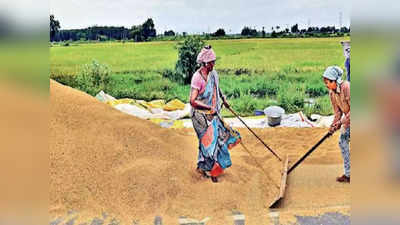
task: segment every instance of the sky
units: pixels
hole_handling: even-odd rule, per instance
[[[301,29],[309,26],[339,26],[341,17],[343,26],[350,26],[351,5],[348,0],[204,0],[200,1],[188,0],[94,0],[50,0],[50,13],[55,15],[56,19],[60,21],[61,29],[85,28],[93,25],[122,26],[129,28],[133,25],[140,25],[148,18],[153,18],[157,33],[162,33],[166,30],[173,30],[180,33],[185,32],[192,33],[214,32],[219,28],[223,28],[228,33],[240,33],[244,25],[261,30],[263,26],[267,32],[271,32],[271,27],[279,26],[284,29],[297,23]]]

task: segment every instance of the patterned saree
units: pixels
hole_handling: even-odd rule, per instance
[[[197,100],[198,100],[212,107],[216,113],[212,114],[206,111],[192,108],[191,116],[194,128],[197,134],[199,140],[198,167],[204,171],[210,171],[212,176],[216,177],[221,174],[224,170],[232,165],[230,154],[228,150],[232,148],[241,141],[240,134],[224,123],[220,115],[222,99],[220,97],[220,90],[218,86],[218,76],[214,70],[209,74],[206,86],[204,91],[198,95]]]

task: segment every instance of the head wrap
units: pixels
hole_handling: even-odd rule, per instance
[[[341,78],[343,73],[343,71],[340,67],[336,66],[329,66],[325,71],[323,74],[323,77],[333,81],[335,81],[339,84],[341,84],[343,82]]]
[[[196,62],[200,64],[202,63],[206,63],[217,60],[216,59],[216,56],[214,51],[213,50],[210,45],[208,45],[203,48],[198,55],[197,58]]]

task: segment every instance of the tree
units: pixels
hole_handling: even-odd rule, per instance
[[[107,35],[103,35],[99,34],[97,36],[97,40],[100,41],[107,41],[108,40],[108,36]]]
[[[175,36],[175,32],[172,30],[168,30],[170,31],[164,31],[164,35],[167,36]]]
[[[264,25],[262,28],[262,37],[265,38],[266,34]]]
[[[272,39],[273,38],[276,38],[277,36],[277,34],[274,29],[271,34]]]
[[[149,18],[141,25],[135,25],[131,27],[131,30],[129,34],[129,37],[135,40],[136,42],[147,41],[150,39],[148,38],[154,37],[156,36],[156,32],[154,23],[152,19],[153,18]]]
[[[148,40],[148,38],[157,36],[156,35],[156,32],[154,23],[152,19],[153,18],[148,18],[142,25],[142,32],[144,39],[144,40]]]
[[[340,30],[340,32],[344,33],[348,33],[349,31],[349,29],[348,28],[344,26],[345,27],[341,27]]]
[[[178,43],[177,47],[178,49],[178,60],[176,64],[176,72],[180,79],[175,79],[182,82],[186,84],[189,84],[191,80],[193,73],[198,69],[196,60],[199,53],[203,47],[205,43],[200,37],[193,36],[189,36],[182,42]]]
[[[242,29],[241,34],[242,36],[246,36],[250,35],[250,28],[246,26]]]
[[[257,30],[253,29],[252,29],[249,27],[246,26],[242,29],[241,34],[243,36],[256,36],[257,34]]]
[[[299,24],[296,24],[291,27],[291,32],[294,33],[298,33],[299,32],[298,25]]]
[[[55,37],[57,33],[61,27],[59,21],[54,19],[56,18],[51,13],[50,18],[50,41],[54,41],[55,39]]]
[[[135,26],[132,26],[130,34],[130,38],[134,39],[136,41],[134,42],[139,42],[144,41],[144,37],[142,31],[143,30],[142,25],[137,25],[139,26],[133,25]]]
[[[77,35],[77,39],[80,40],[86,40],[87,38],[86,33],[82,32],[78,32]]]
[[[225,32],[223,28],[220,28],[212,35],[217,37],[221,36],[225,36],[226,33]]]

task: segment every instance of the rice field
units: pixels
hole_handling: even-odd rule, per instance
[[[343,38],[308,38],[219,40],[205,41],[212,46],[218,56],[215,68],[219,73],[221,82],[221,88],[237,111],[243,115],[252,115],[255,109],[262,109],[271,105],[279,105],[289,112],[303,111],[308,115],[315,113],[328,115],[332,113],[327,91],[324,86],[321,77],[326,66],[337,65],[344,68],[344,58],[340,41],[350,37]],[[74,86],[72,77],[80,73],[84,64],[90,63],[94,60],[109,67],[111,72],[111,81],[104,91],[118,98],[129,98],[150,100],[159,99],[169,100],[177,98],[187,103],[190,89],[190,85],[182,85],[174,82],[162,76],[162,71],[175,68],[178,52],[176,48],[177,42],[169,41],[139,43],[127,42],[73,43],[68,46],[56,45],[50,48],[50,66],[51,77],[67,85]],[[314,99],[314,104],[308,106],[306,99]]]
[[[208,41],[207,43],[212,45],[217,55],[217,62],[216,69],[220,71],[230,71],[240,69],[246,69],[259,73],[278,72],[284,70],[292,70],[298,72],[319,72],[329,65],[343,65],[343,56],[340,42],[344,38],[292,38],[290,39],[250,39],[228,40],[218,40]],[[142,72],[149,71],[159,71],[165,69],[173,69],[177,58],[176,42],[168,41],[160,42],[144,42],[140,43],[124,42],[115,42],[80,44],[73,44],[67,47],[61,46],[55,46],[50,49],[51,74],[75,74],[79,72],[82,65],[90,62],[94,59],[110,66],[113,72],[118,73],[126,73],[138,71]]]

